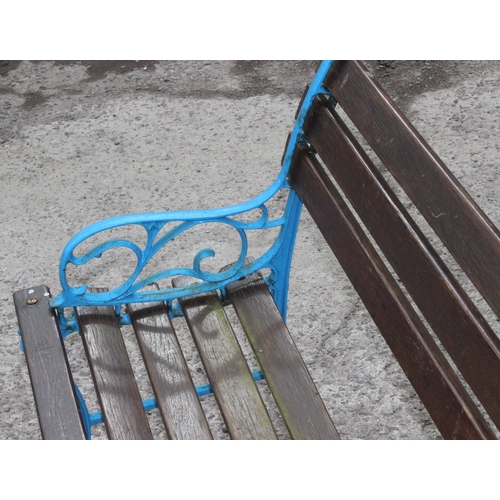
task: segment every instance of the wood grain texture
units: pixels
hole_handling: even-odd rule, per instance
[[[212,439],[212,435],[209,427],[175,332],[164,303],[129,304],[128,309],[141,351],[165,426],[169,439]]]
[[[452,369],[402,292],[317,160],[303,144],[297,148],[290,172],[290,182],[297,192],[348,276],[366,307],[444,438],[451,439],[495,439],[494,434],[462,385]]]
[[[265,282],[257,274],[243,279],[227,286],[227,292],[259,363],[282,416],[293,439],[311,439],[318,440],[339,439],[339,436],[301,356],[296,347]]]
[[[500,341],[410,216],[377,169],[326,99],[321,98],[316,101],[306,122],[304,129],[314,148],[330,171],[410,294],[462,374],[490,415],[496,426],[500,428],[500,385],[495,382],[500,379]]]
[[[232,328],[216,292],[212,292],[179,300],[185,317],[197,347],[229,434],[232,439],[277,439],[273,426]],[[185,277],[178,277],[173,280],[174,286],[180,286],[188,283],[190,279]]]
[[[85,439],[85,434],[74,389],[73,382],[62,339],[59,330],[55,313],[49,306],[50,291],[46,286],[38,286],[31,289],[22,290],[14,293],[14,301],[25,352],[27,364],[33,390],[34,398],[43,439],[60,440]],[[28,300],[35,302],[29,306]]]
[[[335,63],[325,80],[325,84],[343,109],[434,230],[498,316],[500,317],[500,289],[497,285],[500,281],[500,234],[498,230],[465,190],[445,165],[362,64],[355,61],[340,61]]]
[[[139,391],[117,320],[114,308],[110,306],[102,307],[86,306],[77,308],[77,315],[83,342],[100,404],[109,439],[123,439],[132,440],[153,439],[146,414],[143,407]],[[93,289],[91,293],[107,291],[104,289]]]

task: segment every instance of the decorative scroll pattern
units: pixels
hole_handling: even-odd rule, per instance
[[[305,117],[315,95],[328,92],[321,86],[332,61],[325,61],[320,67],[303,101],[286,150],[281,171],[274,183],[261,195],[247,202],[235,206],[209,210],[150,213],[116,217],[91,225],[73,237],[63,251],[60,263],[60,277],[62,292],[51,301],[51,306],[61,311],[66,307],[93,305],[111,305],[118,306],[125,303],[164,300],[171,304],[173,300],[190,295],[223,288],[229,283],[263,268],[272,269],[267,279],[282,314],[286,318],[286,302],[289,272],[294,241],[302,204],[294,191],[290,190],[284,215],[270,221],[266,204],[280,189],[290,189],[286,179],[296,143],[302,139],[302,128]],[[182,267],[165,269],[138,280],[141,272],[160,250],[183,232],[197,225],[208,223],[219,223],[235,228],[241,243],[240,252],[236,262],[222,272],[210,273],[202,270],[202,260],[215,256],[215,250],[206,247],[197,253],[190,268]],[[74,287],[69,285],[66,273],[67,265],[82,266],[115,247],[129,249],[135,254],[137,261],[134,271],[123,284],[105,293],[89,293],[86,285]],[[82,256],[76,256],[74,252],[83,242],[103,231],[137,224],[146,230],[147,238],[144,248],[126,239],[112,239],[98,245]],[[278,236],[269,249],[250,263],[245,264],[248,250],[248,232],[270,229],[279,228]],[[201,281],[194,284],[178,288],[164,288],[158,291],[143,291],[148,284],[179,275],[191,276]],[[251,222],[241,222],[232,217],[254,210],[261,212],[258,220]],[[176,223],[174,227],[158,238],[159,232],[169,223]]]
[[[250,222],[237,221],[228,216],[218,216],[216,210],[209,216],[197,219],[196,212],[178,212],[128,216],[101,222],[76,235],[66,246],[61,261],[60,276],[63,292],[52,301],[52,306],[58,308],[71,306],[92,305],[115,305],[133,302],[146,302],[161,299],[169,301],[191,294],[204,292],[225,286],[229,282],[244,276],[270,262],[281,246],[286,233],[284,229],[287,218],[287,209],[283,216],[270,221],[266,205],[262,204],[256,207],[261,212],[258,220]],[[220,223],[234,228],[240,239],[241,244],[239,256],[235,263],[222,272],[214,273],[202,271],[202,260],[215,256],[214,249],[204,248],[196,254],[191,268],[183,267],[165,269],[138,280],[140,274],[146,266],[162,248],[183,232],[197,225],[208,223]],[[104,252],[119,247],[129,249],[135,254],[137,261],[134,271],[123,284],[105,293],[89,293],[86,285],[72,288],[67,281],[66,270],[68,265],[83,266],[93,259],[101,257]],[[110,239],[96,246],[82,256],[76,256],[75,251],[82,242],[100,232],[129,225],[140,225],[146,230],[147,240],[144,249],[128,239]],[[250,265],[243,267],[248,251],[248,231],[271,229],[275,227],[280,228],[279,234],[269,250]],[[183,289],[164,288],[158,291],[140,291],[149,284],[180,275],[190,276],[202,281]],[[170,222],[175,222],[176,226],[160,237],[157,237],[162,228]]]

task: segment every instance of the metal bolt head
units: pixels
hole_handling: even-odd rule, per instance
[[[33,298],[28,299],[27,302],[28,305],[33,305],[37,303],[38,301],[38,299],[33,297]]]

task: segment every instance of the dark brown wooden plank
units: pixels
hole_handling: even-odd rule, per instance
[[[127,306],[151,383],[168,435],[169,439],[212,439],[212,435],[185,360],[165,304],[161,302],[155,303],[131,304]]]
[[[362,64],[355,61],[340,61],[334,64],[324,83],[379,157],[394,176],[457,261],[480,291],[496,314],[500,317],[500,289],[497,285],[500,281],[500,233],[431,148]]]
[[[290,182],[297,192],[348,276],[373,319],[437,426],[443,437],[450,439],[495,439],[494,434],[462,385],[439,349],[391,275],[317,160],[302,144],[297,148],[290,173]]]
[[[278,407],[292,438],[297,439],[340,439],[338,434],[315,385],[295,344],[263,279],[257,273],[227,286],[228,295],[248,338]]]
[[[14,301],[23,343],[39,421],[43,439],[85,439],[85,434],[74,389],[72,377],[60,333],[55,313],[49,306],[50,291],[46,286],[38,286],[31,289],[22,290],[14,293]]]
[[[316,101],[304,126],[305,133],[381,249],[461,372],[496,424],[500,429],[500,385],[494,382],[500,379],[500,341],[420,230],[367,155],[326,99],[321,98]]]
[[[139,391],[117,320],[114,308],[110,306],[102,307],[86,306],[77,308],[77,316],[84,345],[97,393],[109,439],[153,439],[146,414],[143,407]],[[106,291],[106,289],[92,289],[93,293]]]
[[[197,347],[229,434],[232,439],[277,439],[273,426],[235,335],[216,292],[213,292],[179,300],[189,327]],[[173,280],[174,286],[181,286],[192,282],[191,278],[179,277]]]

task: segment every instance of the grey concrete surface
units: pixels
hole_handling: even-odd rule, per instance
[[[0,231],[3,247],[0,263],[0,439],[40,439],[40,434],[24,357],[20,350],[12,293],[19,289],[46,283],[54,294],[59,293],[58,260],[65,243],[75,232],[100,219],[121,214],[164,210],[218,207],[247,200],[264,190],[277,175],[283,150],[303,88],[310,81],[317,63],[310,61],[175,61],[0,61]],[[292,266],[288,320],[289,327],[343,439],[439,439],[438,432],[307,213],[303,213]],[[498,84],[500,64],[496,62],[366,61],[369,66],[419,130],[497,226],[500,222],[499,127],[500,106]],[[178,239],[161,261],[188,260],[203,247],[212,246],[219,252],[212,268],[218,268],[237,254],[238,240],[214,226]],[[86,277],[94,284],[119,283],[131,269],[130,255],[113,255],[89,269]],[[97,409],[78,337],[72,335],[66,340],[77,382],[87,396],[91,411]],[[217,437],[228,437],[210,396],[204,401]],[[199,384],[205,379],[189,340],[180,330]],[[150,417],[156,438],[165,437],[154,411]],[[262,251],[273,235],[252,242],[254,252]],[[151,394],[140,368],[137,375],[145,398]],[[129,330],[126,341],[132,357],[139,357]],[[498,321],[480,300],[478,304],[498,330]],[[94,438],[105,438],[104,429],[94,428]],[[272,208],[279,211],[283,201],[278,197]],[[472,288],[465,278],[459,276],[465,287]],[[452,269],[460,272],[446,255]]]

